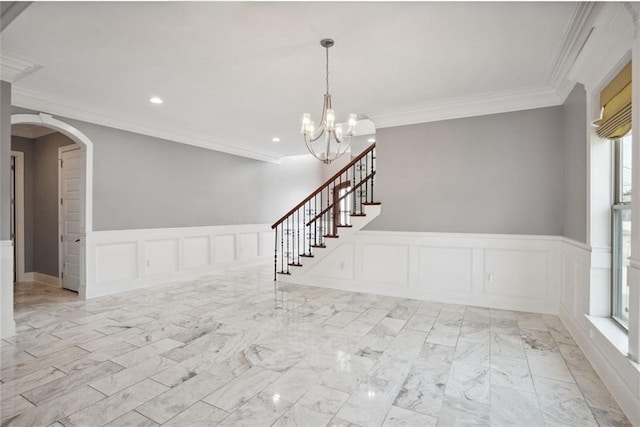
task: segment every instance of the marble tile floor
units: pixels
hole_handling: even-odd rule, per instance
[[[15,293],[18,335],[0,342],[0,414],[2,426],[352,426],[462,426],[466,425],[517,426],[626,426],[631,425],[558,318],[554,316],[437,303],[294,285],[274,286],[269,266],[240,269],[187,282],[174,283],[83,301],[61,290],[45,289],[41,294],[33,283]]]

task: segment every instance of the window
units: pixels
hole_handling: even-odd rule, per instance
[[[630,134],[615,141],[614,169],[615,173],[614,186],[613,222],[612,233],[613,262],[612,317],[628,329],[629,317],[629,287],[627,279],[627,270],[631,244],[631,196],[632,158],[631,154],[632,146],[632,139]]]

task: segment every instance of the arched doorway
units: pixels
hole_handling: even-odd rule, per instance
[[[26,124],[45,127],[60,133],[72,140],[80,149],[81,166],[79,171],[81,200],[79,200],[79,230],[77,242],[79,246],[79,279],[78,293],[81,299],[86,297],[87,276],[86,259],[87,250],[86,239],[92,230],[92,225],[93,155],[93,145],[90,139],[76,128],[47,114],[42,113],[38,114],[16,114],[11,116],[11,125]]]

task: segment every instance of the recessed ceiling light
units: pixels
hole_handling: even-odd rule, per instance
[[[149,101],[154,104],[162,104],[163,102],[164,101],[160,98],[156,96],[152,97],[151,97]]]
[[[273,137],[272,140],[272,142],[276,142],[274,143],[280,142],[280,138],[278,137]]]
[[[373,143],[376,142],[376,139],[374,138],[370,138],[366,141],[369,143]]]

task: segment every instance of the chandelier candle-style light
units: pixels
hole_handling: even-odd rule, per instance
[[[328,164],[335,160],[347,152],[351,144],[351,139],[355,134],[356,120],[356,114],[350,114],[347,125],[346,134],[343,130],[342,124],[335,122],[335,114],[332,104],[331,95],[329,92],[329,48],[334,45],[333,39],[324,39],[319,42],[326,50],[326,89],[320,126],[316,128],[315,123],[312,121],[309,113],[303,113],[301,133],[304,135],[305,144],[312,155],[326,164]],[[320,139],[324,134],[324,140]]]

